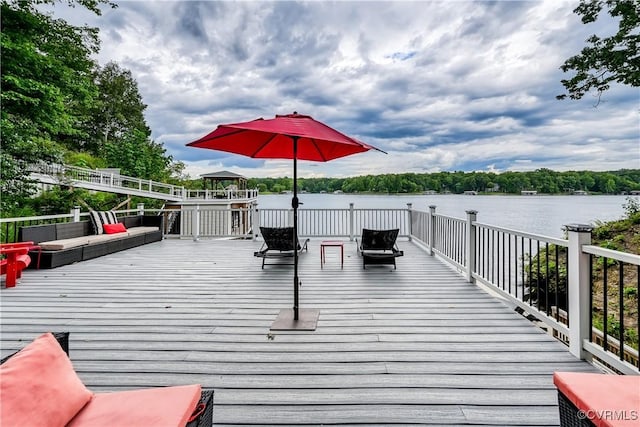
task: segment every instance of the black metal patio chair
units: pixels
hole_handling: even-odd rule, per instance
[[[368,265],[392,265],[396,270],[396,258],[404,255],[403,251],[399,250],[396,244],[396,240],[399,233],[399,229],[383,230],[362,229],[361,243],[357,244],[359,254],[363,260],[363,270]]]
[[[264,240],[263,244],[259,251],[254,252],[254,256],[262,258],[262,268],[263,270],[268,258],[293,258],[295,252],[301,253],[308,250],[307,246],[310,239],[305,239],[303,243],[296,237],[297,247],[294,247],[294,242],[293,227],[260,227],[261,234]],[[287,265],[293,265],[293,263],[283,263],[279,262],[276,264]]]

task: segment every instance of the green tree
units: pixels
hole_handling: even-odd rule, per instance
[[[166,155],[166,151],[162,145],[150,140],[144,131],[134,129],[120,140],[116,141],[107,142],[104,146],[103,152],[109,166],[119,168],[122,174],[131,176],[160,181],[163,181],[170,177],[169,168],[172,162],[172,157]]]
[[[146,137],[151,136],[151,131],[147,125],[144,116],[145,105],[139,92],[137,83],[130,71],[122,68],[114,62],[110,62],[98,70],[95,79],[99,94],[92,110],[92,119],[89,125],[91,136],[90,140],[104,144],[115,141],[119,141],[129,137],[134,130],[144,133]],[[93,145],[86,148],[96,152],[98,147]]]
[[[560,68],[564,72],[574,71],[573,77],[561,81],[571,99],[581,99],[588,91],[596,90],[599,99],[604,91],[608,90],[612,81],[635,87],[640,86],[640,35],[638,31],[640,27],[640,3],[636,0],[581,0],[574,12],[582,17],[582,22],[586,24],[596,22],[605,6],[609,15],[618,21],[618,31],[611,36],[603,37],[594,34],[586,40],[587,44],[580,53],[567,59]],[[567,93],[556,96],[559,99],[566,99]]]
[[[96,28],[77,27],[38,11],[36,6],[40,4],[55,4],[56,0],[3,0],[0,4],[1,33],[0,42],[2,51],[0,100],[2,104],[0,116],[0,130],[2,138],[0,190],[2,194],[0,208],[4,214],[16,208],[19,202],[34,192],[29,180],[28,166],[39,161],[53,162],[61,160],[65,144],[70,140],[84,136],[79,124],[86,118],[88,107],[95,100],[96,91],[92,79],[93,61],[90,56],[98,51],[99,45]],[[101,3],[111,4],[104,0],[67,0],[71,6],[80,5],[100,15],[98,7]]]

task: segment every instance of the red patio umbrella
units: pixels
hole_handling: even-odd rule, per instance
[[[247,122],[219,125],[215,130],[201,138],[188,144],[188,146],[218,150],[248,156],[253,158],[284,159],[293,159],[293,199],[292,197],[294,239],[297,238],[297,211],[299,204],[297,196],[297,159],[324,162],[353,154],[367,151],[373,149],[383,151],[348,136],[306,115],[300,115],[295,112],[289,115],[277,115],[272,119],[258,119]],[[277,329],[315,329],[315,320],[312,328],[307,328],[309,320],[300,317],[299,303],[298,253],[294,250],[294,292],[293,321],[289,327]],[[317,318],[317,311],[313,311],[309,316]],[[286,312],[280,315],[287,317]]]

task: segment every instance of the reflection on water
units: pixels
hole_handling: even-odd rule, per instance
[[[550,196],[538,195],[534,196],[500,195],[485,196],[481,195],[368,195],[333,194],[300,194],[299,199],[304,204],[301,209],[325,208],[347,209],[352,202],[356,208],[406,208],[408,203],[412,203],[413,209],[427,211],[429,205],[435,205],[438,213],[459,218],[466,218],[465,210],[478,210],[477,218],[479,222],[553,237],[563,237],[562,226],[574,223],[589,224],[595,221],[608,221],[623,218],[626,196]],[[289,208],[291,204],[291,195],[260,195],[258,199],[259,208]]]

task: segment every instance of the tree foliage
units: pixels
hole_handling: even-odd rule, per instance
[[[620,194],[640,189],[640,170],[623,170],[607,172],[577,171],[558,172],[548,169],[540,169],[532,172],[505,172],[500,174],[487,172],[443,172],[427,174],[417,174],[413,173],[399,174],[371,175],[346,178],[321,178],[299,179],[298,185],[300,190],[313,193],[341,191],[347,193],[361,193],[365,192],[382,193],[418,193],[426,191],[461,194],[465,191],[493,193],[520,194],[524,189],[549,194],[569,194],[578,190],[601,194]],[[263,191],[272,192],[291,191],[293,182],[288,178],[253,178],[248,181],[249,188],[259,188]]]
[[[123,174],[157,180],[168,180],[181,176],[185,166],[168,156],[163,146],[150,138],[151,132],[144,118],[145,106],[132,73],[113,62],[101,67],[91,58],[99,49],[98,33],[96,28],[74,26],[41,11],[38,6],[65,3],[72,7],[83,7],[100,15],[100,5],[116,6],[107,0],[1,0],[1,11],[1,116],[2,150],[0,154],[0,190],[2,194],[0,209],[4,216],[16,211],[33,192],[34,186],[29,180],[29,166],[42,162],[50,163],[61,162],[86,167],[102,167],[119,168]],[[63,190],[55,197],[74,197]]]
[[[0,120],[3,147],[0,156],[2,171],[0,186],[3,195],[0,207],[4,209],[14,207],[20,199],[30,194],[27,165],[41,160],[48,161],[58,160],[63,152],[61,141],[78,136],[79,132],[76,125],[80,119],[83,107],[90,102],[95,93],[91,80],[92,61],[89,56],[99,48],[96,31],[89,28],[72,26],[61,20],[57,20],[36,10],[35,6],[43,1],[1,1],[1,25],[2,31],[0,40],[2,52],[0,98],[2,105]]]
[[[98,51],[99,45],[96,28],[78,27],[39,11],[36,6],[43,4],[55,4],[56,0],[26,0],[14,1],[4,0],[0,3],[2,32],[0,38],[2,52],[1,75],[1,103],[0,125],[2,140],[0,190],[3,196],[0,205],[3,211],[15,208],[19,201],[31,194],[32,187],[29,183],[28,165],[41,161],[50,162],[59,161],[69,141],[87,136],[79,125],[84,121],[97,92],[93,80],[94,62],[90,56]],[[105,0],[68,0],[71,6],[80,5],[99,14],[99,3],[109,3]]]
[[[597,93],[599,99],[603,92],[609,89],[611,82],[615,82],[636,87],[640,86],[640,3],[636,0],[582,0],[574,12],[582,17],[582,22],[586,24],[597,22],[604,8],[613,19],[618,21],[618,30],[614,35],[606,36],[592,35],[586,40],[587,44],[580,53],[567,59],[560,68],[564,72],[574,72],[573,77],[561,81],[571,99],[580,99],[587,93],[593,90]],[[567,94],[557,95],[557,99],[565,99]]]
[[[146,123],[144,116],[144,112],[147,106],[143,102],[137,84],[130,71],[122,68],[115,62],[110,62],[96,72],[96,83],[99,93],[97,101],[93,104],[91,131],[94,137],[92,141],[99,141],[103,144],[128,138],[130,133],[134,130],[143,133],[145,137],[149,137],[151,132]]]

